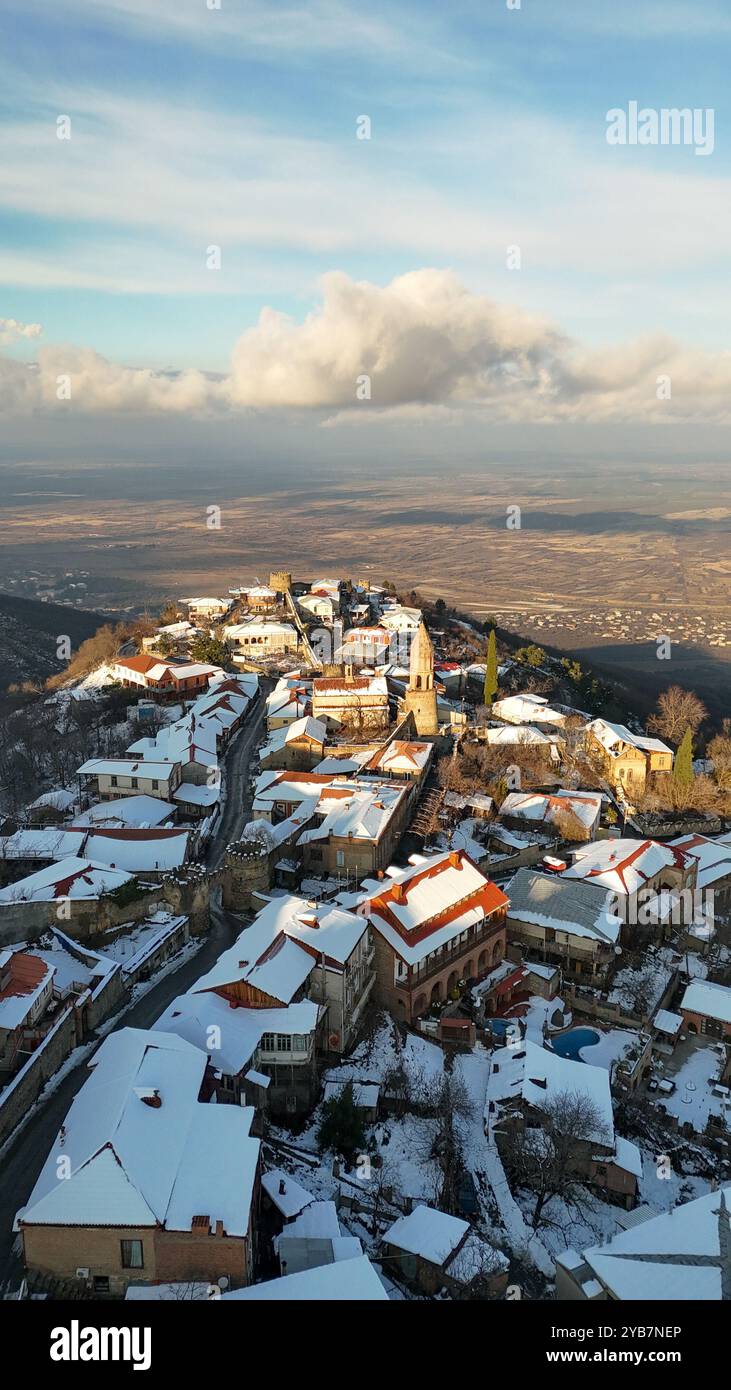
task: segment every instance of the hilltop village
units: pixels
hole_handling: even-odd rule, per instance
[[[301,582],[279,569],[264,583],[171,602],[157,620],[86,642],[57,679],[9,718],[0,764],[0,1150],[5,1192],[0,1233],[0,1281],[6,1295],[122,1299],[589,1300],[729,1298],[731,1171],[731,725],[709,730],[701,701],[671,682],[647,728],[588,670],[418,595],[341,576]],[[50,1112],[60,1084],[68,1101],[60,1128]]]

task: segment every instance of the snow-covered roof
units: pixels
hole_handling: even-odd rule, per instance
[[[173,794],[173,801],[186,805],[209,807],[216,805],[221,796],[221,785],[198,784],[187,782],[182,782]]]
[[[674,840],[670,842],[697,863],[697,874],[696,885],[698,889],[709,887],[715,883],[731,877],[731,845],[697,834],[690,834]]]
[[[285,1170],[276,1168],[263,1173],[261,1178],[262,1188],[283,1217],[287,1221],[296,1217],[315,1200],[314,1195],[295,1181]]]
[[[492,705],[492,714],[513,724],[526,724],[534,722],[542,722],[562,724],[566,718],[567,710],[550,705],[545,697],[529,693],[523,693],[504,697]],[[569,710],[570,714],[581,714],[576,710]]]
[[[168,802],[145,794],[139,794],[99,803],[91,806],[88,810],[74,817],[74,827],[102,825],[136,828],[156,827],[172,819],[175,814],[175,806]]]
[[[265,637],[297,640],[297,630],[293,625],[271,620],[258,620],[257,619],[229,625],[224,628],[224,636],[235,642],[240,639],[258,637]]]
[[[542,823],[560,824],[561,818],[567,816],[575,817],[587,831],[592,830],[600,817],[602,805],[601,793],[558,790],[551,794],[511,792],[505,797],[500,808],[500,817],[511,816]]]
[[[410,1214],[400,1217],[385,1233],[383,1238],[385,1243],[415,1255],[437,1266],[442,1267],[466,1235],[470,1228],[467,1221],[431,1207],[419,1204]]]
[[[615,893],[631,895],[645,888],[646,884],[664,869],[683,869],[688,862],[679,848],[649,840],[619,838],[602,840],[587,846],[581,846],[573,851],[573,862],[563,875],[566,879],[579,878],[598,883]]]
[[[257,777],[254,787],[253,811],[270,812],[275,803],[284,803],[296,805],[306,800],[318,797],[322,789],[331,785],[333,780],[330,775],[311,772],[290,772],[266,770]]]
[[[398,1219],[384,1234],[384,1243],[414,1255],[443,1270],[448,1277],[466,1285],[481,1276],[507,1270],[509,1262],[503,1254],[491,1246],[465,1220],[421,1204],[409,1214]]]
[[[550,746],[554,740],[549,735],[529,725],[514,725],[488,728],[481,732],[480,737],[490,745],[502,746],[527,745],[539,745]]]
[[[614,1160],[619,1167],[641,1180],[643,1175],[642,1154],[638,1146],[631,1141],[617,1134],[615,1141]]]
[[[233,946],[222,954],[208,973],[193,986],[197,992],[219,988],[244,980],[251,986],[288,1004],[324,956],[328,965],[343,966],[368,928],[367,918],[330,905],[314,906],[304,899],[288,895],[271,899],[239,936]]]
[[[664,1009],[662,1009],[657,1012],[652,1020],[653,1027],[658,1031],[673,1037],[677,1035],[683,1026],[683,1019],[681,1015]]]
[[[76,793],[64,788],[56,788],[42,794],[31,803],[28,809],[32,810],[47,807],[61,811],[70,810],[76,803]]]
[[[189,832],[183,828],[125,829],[120,830],[100,828],[88,832],[84,851],[97,863],[106,863],[115,868],[126,869],[133,873],[138,873],[173,870],[182,866],[188,858]]]
[[[316,1003],[306,1000],[281,1008],[231,1008],[227,1000],[214,993],[190,992],[173,999],[154,1026],[161,1032],[174,1034],[202,1050],[208,1050],[216,1068],[230,1076],[238,1076],[251,1061],[265,1032],[280,1034],[309,1037],[317,1025],[320,1009]],[[212,1038],[218,1044],[212,1047]]]
[[[12,1031],[21,1026],[53,978],[54,970],[45,960],[34,951],[15,951],[6,949],[0,952],[0,1030]]]
[[[372,895],[364,908],[376,929],[406,964],[416,964],[426,956],[490,914],[507,906],[508,900],[503,892],[484,875],[461,849],[423,859],[411,869],[390,871],[389,876]]]
[[[607,1145],[614,1145],[614,1122],[608,1069],[562,1057],[548,1049],[527,1040],[519,1047],[506,1047],[493,1053],[486,1097],[486,1119],[490,1114],[490,1102],[502,1104],[517,1096],[536,1109],[541,1110],[558,1097],[566,1094],[583,1096],[595,1106],[598,1119],[597,1130],[593,1137],[594,1141]]]
[[[374,1267],[366,1256],[362,1256],[317,1267],[224,1294],[220,1301],[304,1301],[318,1303],[328,1303],[332,1301],[388,1301],[388,1295]]]
[[[133,875],[125,871],[113,869],[107,865],[76,857],[68,857],[0,890],[0,903],[37,902],[50,902],[60,898],[83,899],[94,899],[117,888],[130,881]]]
[[[584,1259],[613,1297],[622,1300],[713,1301],[730,1298],[731,1292],[728,1241],[729,1220],[731,1215],[731,1186],[726,1186],[620,1232],[604,1244],[591,1247],[583,1251]]]
[[[589,938],[604,944],[615,944],[620,936],[621,919],[607,910],[608,891],[603,887],[579,880],[569,880],[563,875],[547,874],[524,867],[518,870],[508,886],[510,917],[542,927],[566,932],[575,936]]]
[[[393,740],[363,764],[364,773],[375,771],[412,774],[423,771],[427,764],[432,751],[432,745],[424,742],[399,740]]]
[[[731,987],[701,979],[694,979],[686,989],[680,1004],[681,1011],[696,1013],[724,1023],[731,1024]]]
[[[0,859],[11,860],[48,860],[55,861],[71,856],[78,856],[83,848],[86,835],[85,830],[53,829],[31,830],[22,829],[7,837],[0,837]]]
[[[160,1224],[171,1230],[190,1231],[194,1217],[207,1214],[213,1227],[220,1220],[228,1236],[243,1236],[247,1232],[260,1144],[249,1135],[254,1109],[203,1104],[198,1099],[207,1063],[207,1054],[170,1034],[124,1028],[107,1037],[92,1059],[89,1078],[74,1099],[27,1204],[18,1216],[22,1223],[48,1225],[153,1227]],[[72,1176],[59,1176],[58,1154],[68,1157]]]
[[[635,747],[644,752],[659,752],[672,755],[672,750],[660,740],[632,733],[626,726],[598,718],[593,720],[588,724],[587,728],[610,756],[614,757],[621,753],[624,746]]]
[[[304,716],[289,723],[269,734],[268,739],[262,750],[262,758],[285,747],[301,739],[307,739],[318,745],[324,746],[327,736],[327,729],[324,723],[310,716]]]
[[[299,844],[333,837],[378,841],[385,832],[392,817],[408,793],[406,784],[390,781],[384,783],[355,779],[334,783],[321,790],[316,813],[323,817],[319,824],[304,831],[300,839]]]
[[[168,781],[175,771],[175,764],[170,762],[148,761],[138,758],[113,759],[93,758],[83,763],[77,770],[79,775],[91,776],[110,775],[136,776],[161,781]]]
[[[371,696],[388,697],[388,688],[386,678],[382,676],[365,675],[348,680],[344,677],[326,677],[316,678],[313,682],[313,699],[321,700],[327,700],[334,697],[352,697]]]

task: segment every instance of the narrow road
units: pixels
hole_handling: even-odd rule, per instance
[[[234,738],[227,751],[225,766],[225,800],[219,823],[207,846],[204,861],[207,869],[214,870],[220,866],[227,845],[237,840],[249,815],[251,801],[247,778],[252,756],[262,738],[266,711],[265,698],[274,682],[260,677],[260,692],[257,705]]]
[[[14,1237],[12,1227],[15,1213],[27,1200],[73,1099],[87,1078],[89,1057],[71,1072],[47,1100],[41,1103],[0,1160],[0,1284],[7,1279],[19,1280],[22,1274],[22,1262],[13,1252]],[[214,964],[220,954],[232,944],[242,929],[241,921],[215,906],[211,912],[211,927],[201,948],[177,970],[168,974],[120,1017],[117,1027],[151,1028],[173,999],[185,991]]]
[[[17,1239],[11,1231],[15,1213],[27,1200],[73,1099],[87,1078],[88,1057],[84,1062],[70,1072],[47,1100],[41,1103],[0,1160],[0,1285],[7,1279],[19,1283],[23,1270],[22,1263],[14,1248]],[[222,952],[232,944],[242,929],[241,921],[221,908],[217,902],[221,890],[215,890],[210,915],[210,929],[200,949],[176,970],[169,973],[118,1019],[117,1027],[151,1028],[176,995],[183,993],[212,966]],[[238,838],[250,810],[247,776],[252,757],[261,738],[265,712],[264,698],[268,682],[263,682],[258,705],[227,749],[225,772],[227,795],[220,823],[207,848],[204,864],[211,871],[220,865],[227,844]]]

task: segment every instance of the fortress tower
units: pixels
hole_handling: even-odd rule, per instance
[[[437,702],[434,684],[434,656],[432,644],[422,620],[412,640],[410,652],[410,671],[409,682],[405,697],[405,709],[413,713],[417,735],[436,735],[438,731]]]

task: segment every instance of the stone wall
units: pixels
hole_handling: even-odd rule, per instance
[[[78,1041],[78,1026],[74,1006],[70,1005],[58,1019],[41,1044],[31,1055],[21,1069],[12,1080],[0,1093],[0,1146],[6,1141],[34,1103],[46,1082],[71,1053]]]

